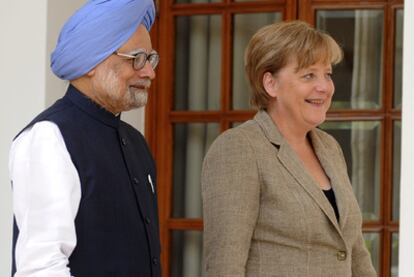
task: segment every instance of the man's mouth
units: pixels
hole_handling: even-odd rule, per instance
[[[148,90],[151,84],[151,80],[147,79],[138,79],[138,80],[130,84],[130,87],[136,89],[140,90],[144,90],[144,91]]]
[[[131,85],[130,87],[140,90],[146,90],[149,88],[147,86],[143,85]]]

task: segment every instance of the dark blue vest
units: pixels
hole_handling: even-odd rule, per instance
[[[135,129],[110,113],[95,104],[71,85],[65,96],[35,118],[26,128],[40,121],[52,121],[59,127],[72,160],[80,177],[82,195],[78,213],[75,220],[77,245],[69,259],[71,274],[76,277],[160,277],[160,250],[156,190],[156,177],[155,164],[143,136]],[[17,226],[15,226],[14,245],[18,234]],[[153,187],[148,179],[152,179]]]

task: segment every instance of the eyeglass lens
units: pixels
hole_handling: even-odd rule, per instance
[[[137,70],[142,69],[145,65],[146,61],[148,60],[148,61],[154,70],[158,64],[159,58],[158,54],[156,53],[151,53],[147,55],[144,51],[143,53],[139,53],[135,56],[134,63],[134,68]]]

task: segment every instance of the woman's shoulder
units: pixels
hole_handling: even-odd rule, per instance
[[[256,143],[255,135],[257,136],[260,128],[257,125],[253,120],[249,120],[239,125],[229,129],[220,134],[213,142],[209,148],[208,152],[212,155],[212,152],[216,153],[220,153],[238,151],[242,148],[244,153],[251,151]]]
[[[257,136],[260,130],[260,128],[257,123],[253,120],[248,120],[240,124],[225,131],[218,136],[216,140],[219,141],[237,141],[247,143],[256,136]]]

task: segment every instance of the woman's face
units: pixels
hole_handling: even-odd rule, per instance
[[[268,110],[274,112],[278,120],[282,120],[286,123],[290,124],[291,127],[298,128],[308,131],[324,122],[328,110],[330,106],[332,97],[334,93],[334,85],[331,77],[332,73],[332,69],[331,65],[318,62],[306,68],[298,70],[296,61],[289,63],[284,67],[273,77],[270,73],[266,73],[263,79],[266,90],[272,98],[269,104]]]

